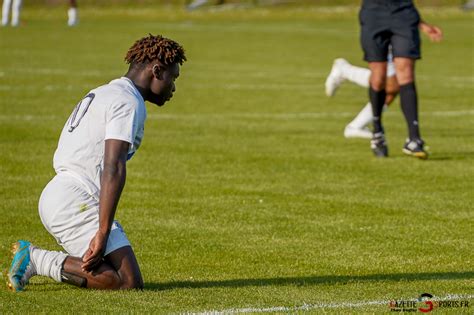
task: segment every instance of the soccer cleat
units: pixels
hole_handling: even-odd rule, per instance
[[[347,138],[358,138],[371,139],[372,137],[372,132],[366,127],[360,128],[354,127],[350,125],[347,125],[344,130],[344,137]]]
[[[371,141],[371,148],[375,156],[378,157],[382,158],[384,157],[388,157],[388,149],[383,131],[378,133],[374,133],[372,138]]]
[[[326,80],[325,85],[325,91],[327,96],[330,97],[334,95],[337,89],[343,82],[345,80],[343,76],[342,68],[349,63],[343,58],[339,58],[334,60],[333,65],[331,71]]]
[[[412,139],[414,140],[407,139],[407,140],[402,150],[405,154],[416,157],[423,160],[428,158],[428,154],[424,149],[424,141],[420,139]]]
[[[24,287],[28,284],[29,280],[32,276],[36,275],[36,269],[32,263],[30,259],[30,250],[31,244],[27,241],[20,240],[12,245],[12,251],[13,257],[12,261],[11,266],[7,275],[8,279],[7,285],[9,289],[18,292],[23,291]]]

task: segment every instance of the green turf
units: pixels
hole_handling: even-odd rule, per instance
[[[383,161],[373,158],[367,141],[343,139],[342,128],[367,102],[366,90],[346,83],[332,100],[324,96],[324,81],[334,58],[342,56],[356,64],[363,65],[358,40],[357,10],[353,7],[334,10],[313,8],[282,7],[227,11],[206,10],[190,13],[174,8],[145,8],[81,9],[81,26],[69,30],[65,25],[65,13],[59,9],[25,8],[22,28],[0,28],[0,224],[0,268],[9,267],[9,245],[17,239],[27,239],[44,248],[59,249],[38,218],[36,205],[42,189],[53,175],[52,156],[63,124],[74,106],[89,90],[125,73],[124,54],[134,40],[149,33],[161,33],[185,45],[189,61],[182,67],[175,98],[162,109],[149,105],[144,144],[128,166],[128,179],[117,215],[135,248],[146,284],[144,292],[104,292],[81,290],[37,276],[25,292],[17,295],[0,288],[0,313],[72,313],[125,312],[170,313],[255,308],[288,307],[294,313],[300,306],[335,303],[340,307],[312,308],[312,312],[389,312],[388,300],[413,299],[425,292],[441,297],[451,294],[470,296],[474,295],[473,224],[474,127],[473,96],[473,14],[450,9],[424,11],[426,19],[443,27],[446,39],[442,44],[423,43],[423,59],[417,67],[422,133],[432,153],[426,162],[403,156],[401,149],[407,132],[397,101],[385,117],[391,157]],[[368,301],[388,301],[382,305],[340,306],[344,303],[364,303]],[[459,309],[438,309],[437,313],[460,313]],[[463,312],[473,313],[473,306]]]

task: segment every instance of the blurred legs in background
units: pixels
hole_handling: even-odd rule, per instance
[[[77,25],[79,21],[78,16],[77,1],[75,0],[70,0],[70,5],[68,11],[68,26],[73,26]]]
[[[11,23],[12,26],[17,26],[19,25],[20,13],[22,4],[22,0],[5,0],[3,1],[2,12],[2,19],[1,23],[3,27],[4,26],[8,25],[10,9],[12,10],[12,14]]]
[[[474,9],[474,0],[470,0],[466,2],[462,7],[462,9],[466,10],[470,10]]]
[[[189,10],[193,10],[198,8],[204,5],[209,1],[205,0],[195,0],[188,4],[187,4],[186,8]]]
[[[330,97],[334,95],[341,84],[345,81],[351,82],[366,88],[369,86],[369,80],[371,73],[369,69],[352,65],[346,60],[342,58],[339,58],[334,61],[333,66],[325,84],[326,95]],[[368,126],[372,122],[373,118],[371,104],[369,101],[353,120],[347,124],[344,130],[344,136],[347,138],[364,138],[369,139],[372,137],[372,133]],[[387,67],[387,76],[386,87],[387,95],[385,101],[385,109],[395,98],[400,90],[395,75],[395,69],[391,57],[389,57],[389,61]]]
[[[10,9],[11,11],[11,26],[18,26],[20,21],[20,16],[22,4],[22,0],[4,0],[2,7],[2,15],[1,26],[7,26],[9,22],[10,18]],[[77,25],[79,20],[78,17],[77,0],[69,0],[68,19],[68,23],[67,21],[68,26],[73,26]]]

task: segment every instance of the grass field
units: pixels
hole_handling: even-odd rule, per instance
[[[180,42],[186,48],[189,61],[182,67],[175,98],[162,109],[149,105],[144,144],[129,165],[127,183],[117,215],[135,249],[146,284],[144,292],[105,292],[81,290],[39,276],[19,295],[0,288],[0,313],[126,313],[249,312],[390,313],[389,300],[413,300],[426,291],[438,298],[474,302],[473,216],[474,188],[474,115],[473,14],[450,8],[420,10],[427,20],[443,27],[446,39],[442,44],[423,43],[423,60],[417,65],[422,134],[431,149],[430,160],[422,161],[404,156],[401,150],[407,132],[397,101],[387,113],[385,119],[391,157],[382,161],[373,157],[367,141],[343,139],[343,126],[368,102],[366,90],[346,83],[332,100],[324,96],[324,81],[334,58],[341,56],[361,66],[356,7],[321,8],[305,7],[186,12],[166,6],[162,10],[118,7],[107,9],[82,8],[80,27],[67,29],[64,10],[25,7],[22,28],[0,28],[0,244],[0,269],[8,269],[10,243],[24,238],[43,248],[60,249],[43,227],[37,213],[37,201],[44,186],[53,175],[52,158],[62,126],[78,100],[91,89],[125,73],[123,58],[132,41],[150,33],[161,33]],[[474,305],[465,309],[439,308],[436,313],[474,313]]]

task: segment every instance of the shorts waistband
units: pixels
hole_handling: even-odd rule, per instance
[[[391,6],[398,6],[402,5],[413,4],[413,1],[411,0],[363,0],[363,5],[372,5]]]

